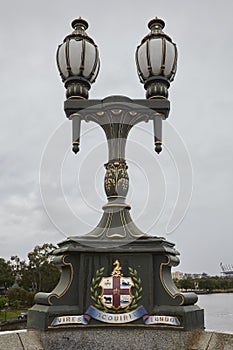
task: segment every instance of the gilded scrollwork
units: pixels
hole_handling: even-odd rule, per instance
[[[129,183],[129,179],[127,171],[127,165],[125,161],[110,161],[105,165],[106,169],[105,182],[104,180],[105,187],[105,191],[107,195],[107,197],[113,197],[115,196],[126,197],[128,190]]]

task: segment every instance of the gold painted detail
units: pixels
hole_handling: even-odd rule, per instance
[[[117,204],[113,203],[111,203],[104,205],[103,208],[119,207],[120,207],[130,210],[131,208],[131,206],[127,204],[115,203]],[[119,198],[117,195],[116,198]]]
[[[114,276],[122,276],[121,269],[122,271],[122,269],[118,260],[116,260],[113,264],[115,267],[113,270],[111,275]]]
[[[123,112],[122,111],[121,109],[115,109],[110,111],[113,113],[111,114],[115,115],[119,115]]]
[[[166,97],[158,95],[154,96],[148,98],[149,100],[152,99],[162,99],[160,98],[164,99],[168,99]]]
[[[106,172],[104,183],[105,187],[105,190],[107,197],[118,196],[122,197],[126,197],[128,190],[129,183],[129,179],[127,171],[127,166],[125,161],[111,161],[105,165],[107,171]]]
[[[109,212],[107,218],[107,220],[104,226],[100,232],[99,234],[90,234],[87,236],[92,237],[100,237],[106,234],[106,231],[107,233],[111,225],[113,213],[111,212]]]
[[[107,232],[106,237],[111,238],[119,237],[120,238],[125,238],[127,235],[126,229],[124,224],[123,223],[123,210],[119,210],[120,219],[121,223],[120,227],[117,228],[118,232],[116,232],[116,228],[109,227],[108,231]],[[111,206],[114,206],[114,204],[111,204]],[[123,227],[123,231],[122,233],[122,229]]]
[[[92,278],[91,287],[91,299],[95,302],[94,306],[100,310],[107,313],[110,311],[112,313],[123,313],[131,311],[137,308],[138,304],[142,297],[142,282],[136,270],[130,267],[128,267],[129,272],[132,277],[124,277],[122,272],[122,268],[118,259],[112,264],[115,266],[110,276],[106,277],[103,277],[104,267],[102,267],[96,271],[96,275]],[[99,291],[101,287],[101,292]]]
[[[81,114],[77,113],[74,113],[70,115],[69,119],[74,119],[72,118],[77,117],[81,118],[82,117]]]
[[[136,116],[137,114],[137,112],[133,111],[131,111],[128,113],[132,116]]]
[[[57,326],[52,326],[54,325],[48,326],[48,329],[52,329],[56,328],[56,329],[75,328],[92,328],[90,329],[104,327],[104,328],[108,327],[112,327],[114,326],[110,323],[100,323],[96,324],[89,324],[85,325],[81,324],[72,324]],[[178,326],[159,324],[144,324],[142,327],[151,329],[152,328],[156,329],[160,328],[179,329],[184,329],[184,326]],[[142,326],[142,324],[131,323],[124,323],[124,328],[126,327],[131,328],[129,327],[137,328],[137,327],[141,328]]]
[[[49,305],[53,305],[53,303],[51,299],[53,297],[57,299],[59,299],[63,297],[69,289],[73,281],[74,276],[74,272],[72,263],[68,262],[65,262],[65,260],[68,255],[64,255],[62,258],[62,262],[64,266],[69,266],[70,270],[70,273],[69,280],[67,280],[67,284],[63,291],[59,294],[55,291],[58,289],[59,289],[59,285],[61,284],[61,278],[57,286],[51,294],[49,295],[48,300]]]
[[[82,99],[86,100],[86,98],[82,96],[78,95],[79,96],[69,96],[68,99]]]
[[[153,82],[148,86],[147,90],[146,95],[148,99],[159,98],[157,97],[164,98],[168,98],[168,89],[166,85],[166,84],[158,82]],[[163,70],[163,65],[162,68]]]
[[[178,292],[179,293],[176,293],[172,294],[168,287],[166,285],[163,278],[163,271],[164,267],[168,267],[170,265],[171,261],[171,259],[169,255],[166,255],[166,256],[168,260],[166,263],[161,263],[160,266],[160,280],[165,290],[172,298],[173,299],[175,299],[179,297],[181,298],[181,302],[179,304],[180,306],[184,304],[185,301],[184,296],[184,295]]]

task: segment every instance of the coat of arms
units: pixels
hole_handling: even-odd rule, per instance
[[[115,260],[113,269],[111,274],[107,277],[103,276],[104,272],[104,267],[102,267],[96,271],[95,276],[92,278],[90,291],[92,300],[94,300],[95,304],[89,306],[83,315],[66,315],[55,317],[50,327],[52,328],[63,325],[62,326],[74,324],[79,325],[87,325],[93,320],[100,322],[118,325],[136,321],[142,318],[143,324],[150,325],[160,325],[164,324],[171,327],[180,327],[180,322],[177,316],[169,315],[163,315],[159,314],[149,315],[143,305],[138,305],[142,297],[142,282],[136,269],[128,266],[129,276],[123,276],[122,269],[119,260]]]
[[[95,302],[95,307],[101,310],[106,311],[110,311],[114,313],[124,312],[132,310],[138,307],[138,303],[141,298],[142,287],[141,286],[141,279],[139,278],[136,270],[130,267],[128,267],[131,276],[125,277],[122,272],[122,266],[121,268],[120,263],[117,259],[113,264],[115,267],[112,272],[110,276],[106,277],[102,277],[104,271],[104,267],[96,271],[96,277],[92,279],[91,293],[92,293],[91,297]],[[101,292],[98,291],[101,289]]]

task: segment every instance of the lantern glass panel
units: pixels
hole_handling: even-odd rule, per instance
[[[80,74],[80,70],[82,53],[82,41],[79,40],[79,41],[72,39],[74,40],[70,40],[69,45],[69,54],[70,64],[71,70],[73,75],[78,75]]]
[[[144,44],[139,47],[138,52],[138,61],[140,72],[145,80],[147,78],[149,77],[148,65],[147,54],[146,41]]]
[[[166,42],[166,52],[165,69],[164,74],[165,76],[169,76],[171,73],[173,66],[175,58],[175,48],[173,44],[167,41]]]
[[[84,77],[88,78],[90,75],[94,67],[96,56],[95,46],[86,41],[85,42],[85,56],[84,69],[83,73]]]
[[[68,76],[67,63],[66,58],[66,54],[65,50],[66,46],[66,43],[63,43],[60,47],[59,49],[58,58],[59,65],[62,73],[65,78],[69,77]]]
[[[162,39],[153,39],[149,42],[150,60],[151,60],[152,74],[155,76],[160,75],[162,62]]]

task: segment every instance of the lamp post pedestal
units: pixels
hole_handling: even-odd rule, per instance
[[[181,293],[173,283],[171,275],[171,267],[179,264],[178,253],[173,244],[162,238],[150,237],[137,239],[128,243],[123,241],[95,240],[83,236],[78,239],[69,239],[59,244],[59,248],[55,252],[55,264],[61,267],[61,280],[55,289],[50,293],[38,293],[35,298],[36,304],[28,313],[28,329],[53,330],[61,328],[68,328],[118,326],[130,325],[134,327],[146,327],[183,330],[199,329],[204,328],[204,319],[203,310],[196,306],[197,297],[195,293]],[[115,277],[113,270],[118,261],[119,276]],[[125,308],[124,304],[128,302],[132,303]],[[119,296],[121,302],[114,301]],[[114,285],[119,279],[118,288]]]

